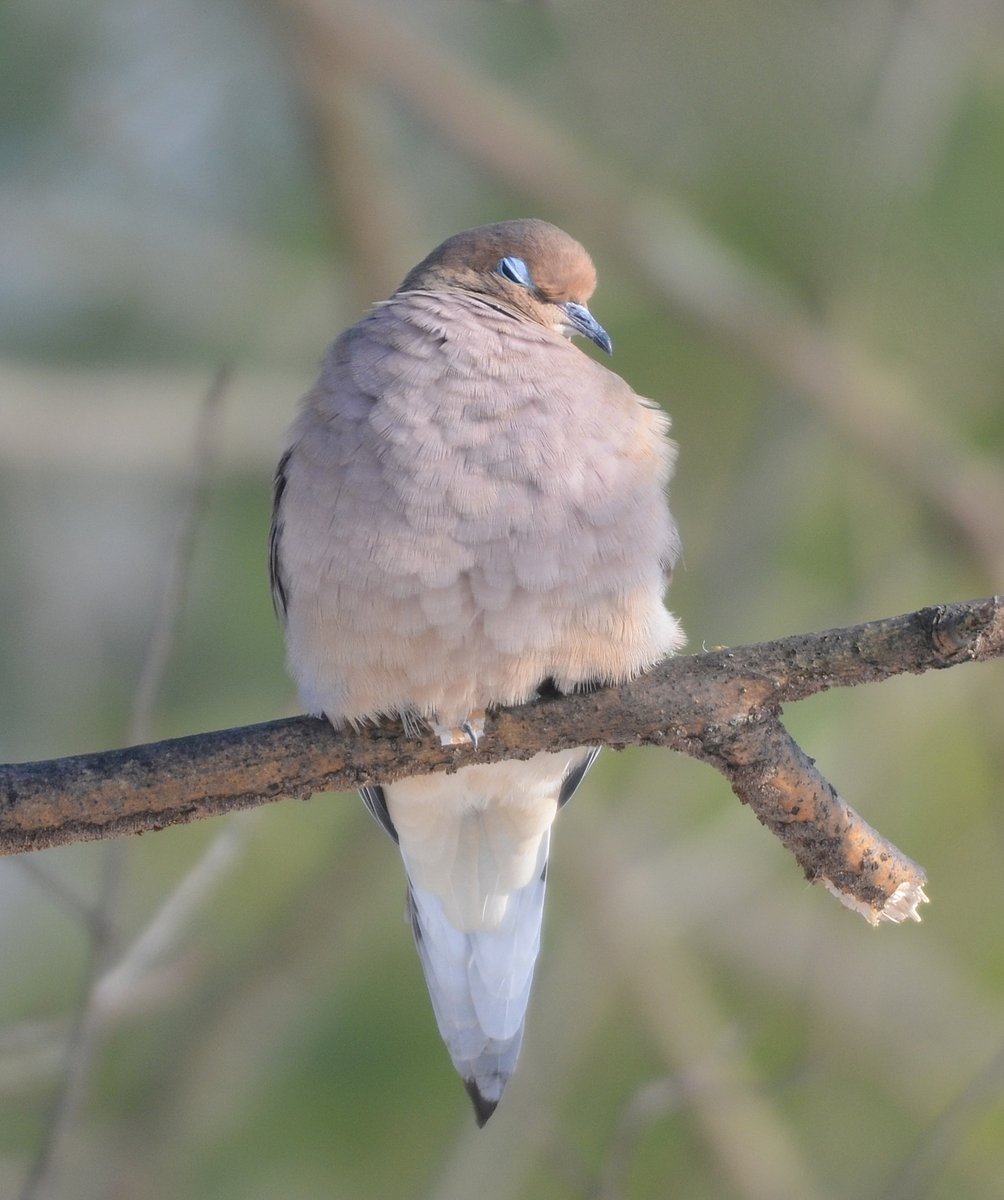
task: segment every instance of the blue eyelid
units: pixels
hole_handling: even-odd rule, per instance
[[[525,262],[520,258],[513,256],[506,256],[501,259],[497,267],[497,273],[516,284],[530,289],[534,287],[533,281]]]

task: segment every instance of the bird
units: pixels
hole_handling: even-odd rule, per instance
[[[572,342],[580,337],[611,354],[611,338],[587,307],[597,282],[593,261],[578,240],[546,221],[526,218],[467,229],[445,240],[406,275],[399,288],[334,340],[291,428],[274,479],[269,561],[273,598],[285,635],[287,663],[305,709],[341,729],[393,717],[411,734],[432,728],[444,745],[479,744],[488,711],[542,696],[625,682],[681,648],[685,635],[663,600],[681,545],[666,493],[677,454],[666,412]],[[362,801],[399,847],[407,875],[407,911],[439,1030],[483,1127],[494,1111],[517,1063],[540,940],[551,826],[595,760],[600,747],[584,746],[362,787]]]

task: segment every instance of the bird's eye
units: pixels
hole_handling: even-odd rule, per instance
[[[525,262],[520,258],[513,256],[506,256],[501,259],[497,267],[497,273],[517,285],[530,289],[534,287],[533,281]]]

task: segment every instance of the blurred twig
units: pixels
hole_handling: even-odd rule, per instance
[[[188,493],[184,499],[173,548],[167,559],[167,568],[160,608],[155,621],[131,708],[127,737],[130,743],[149,739],[152,714],[175,642],[189,577],[196,533],[206,506],[212,464],[215,458],[219,441],[222,400],[231,376],[230,367],[220,367],[204,399],[194,437],[194,451]]]
[[[1000,12],[991,0],[913,0],[894,9],[890,43],[879,61],[873,97],[861,137],[862,149],[874,174],[891,186],[927,187],[943,143],[956,116],[960,94],[966,86],[965,65],[980,42],[993,35],[993,25]]]
[[[73,887],[56,874],[46,869],[40,862],[24,856],[14,859],[20,869],[34,881],[50,900],[59,904],[64,910],[91,928],[96,929],[101,920],[96,903],[79,894]]]
[[[925,1132],[904,1161],[896,1178],[882,1194],[882,1200],[918,1200],[934,1189],[939,1173],[960,1147],[976,1121],[986,1114],[988,1107],[999,1103],[1004,1084],[1004,1045],[997,1051],[963,1091]]]
[[[659,970],[652,969],[653,958],[623,934],[631,925],[611,922],[609,946],[619,942],[618,954],[624,975],[632,981],[646,1027],[650,1030],[668,1064],[683,1066],[689,1086],[676,1097],[692,1113],[714,1162],[729,1181],[728,1193],[751,1200],[818,1200],[824,1193],[816,1183],[812,1159],[804,1152],[784,1115],[759,1086],[752,1054],[733,1037],[724,1039],[733,1044],[724,1049],[720,1030],[728,1028],[706,969],[684,945],[678,943]],[[672,979],[672,1002],[667,1004],[665,978]],[[626,961],[626,954],[634,954],[633,964]],[[658,1107],[648,1120],[660,1115]]]
[[[244,839],[245,829],[235,815],[208,845],[186,874],[165,898],[151,919],[120,956],[97,980],[92,992],[92,1005],[106,1018],[129,1006],[145,978],[164,960],[222,878],[234,866]]]
[[[677,1075],[671,1075],[650,1081],[636,1090],[624,1107],[610,1140],[600,1168],[598,1180],[592,1193],[597,1200],[619,1200],[627,1194],[627,1180],[639,1141],[651,1125],[692,1102],[697,1092],[705,1088],[717,1071],[717,1063],[713,1067],[698,1063],[695,1068]]]
[[[122,876],[121,847],[113,845],[105,848],[105,858],[96,908],[102,919],[92,924],[87,970],[79,1001],[68,1031],[57,1093],[47,1116],[41,1143],[21,1192],[21,1200],[46,1200],[52,1180],[59,1168],[60,1155],[84,1094],[99,1033],[99,1024],[91,999],[98,980],[114,955],[114,935],[111,919],[117,905]]]
[[[189,1195],[186,1186],[173,1177],[179,1172],[177,1146],[195,1146],[197,1153],[224,1142],[245,1126],[249,1111],[276,1081],[277,1047],[295,1043],[306,1014],[316,1002],[316,992],[304,982],[311,972],[333,963],[337,977],[354,978],[365,971],[363,963],[387,914],[380,906],[357,903],[386,849],[364,822],[357,822],[344,836],[333,840],[308,876],[274,907],[249,944],[232,946],[233,955],[210,960],[210,985],[195,992],[188,1007],[188,1018],[172,1035],[170,1056],[147,1091],[146,1100],[129,1115],[121,1150],[145,1178],[157,1178],[164,1195]],[[203,872],[201,860],[192,871]],[[177,907],[171,897],[164,906]]]
[[[98,899],[92,914],[86,913],[91,932],[89,960],[84,985],[66,1041],[61,1082],[45,1123],[41,1144],[21,1192],[21,1200],[44,1200],[58,1171],[64,1147],[82,1101],[107,1014],[102,983],[111,976],[118,951],[116,917],[124,873],[124,843],[106,846]],[[218,440],[219,409],[230,371],[221,368],[205,397],[195,437],[195,452],[189,489],[183,503],[175,544],[168,558],[167,580],[133,700],[126,738],[131,742],[150,737],[150,720],[174,643],[183,606],[196,530],[205,506],[211,465]]]
[[[376,135],[371,111],[360,96],[360,81],[348,60],[333,71],[329,54],[318,55],[313,43],[304,39],[299,44],[300,77],[313,118],[312,125],[325,178],[323,192],[331,207],[333,221],[346,227],[342,240],[349,258],[354,306],[363,311],[375,298],[392,292],[403,276],[398,230],[405,224],[391,182],[387,156],[380,156],[374,142]]]
[[[686,938],[673,937],[658,955],[652,952],[659,935],[637,919],[639,904],[638,879],[610,836],[597,842],[595,852],[577,855],[580,904],[589,910],[603,940],[602,958],[630,987],[642,1020],[668,1069],[677,1075],[674,1091],[664,1086],[628,1115],[606,1157],[601,1178],[603,1200],[616,1200],[618,1182],[626,1172],[634,1141],[645,1124],[675,1103],[687,1106],[713,1160],[727,1182],[726,1193],[749,1200],[818,1200],[824,1194],[816,1183],[814,1165],[792,1134],[788,1121],[758,1083],[752,1053],[733,1028],[703,958],[691,951]],[[612,881],[600,890],[593,883],[600,878]]]
[[[842,435],[880,461],[953,522],[992,580],[1004,579],[1004,472],[997,462],[960,443],[951,424],[936,415],[949,409],[927,398],[906,374],[890,369],[847,336],[820,323],[777,281],[769,278],[733,252],[678,205],[596,165],[586,150],[513,93],[473,72],[452,55],[425,41],[414,29],[354,0],[282,0],[323,79],[334,88],[345,69],[388,89],[466,155],[542,207],[569,214],[575,232],[609,253],[620,254],[656,295],[764,365],[772,375],[821,410]]]
[[[285,796],[307,796],[323,790],[348,790],[361,785],[585,744],[603,744],[616,749],[648,743],[678,750],[710,764],[725,775],[736,793],[794,854],[810,880],[819,881],[870,921],[915,919],[923,894],[924,872],[850,810],[777,720],[781,705],[824,691],[1004,655],[1004,598],[993,599],[941,606],[857,626],[668,660],[630,684],[536,702],[490,714],[480,748],[442,747],[434,737],[409,738],[397,722],[334,734],[325,721],[296,718],[103,753],[0,768],[0,791],[8,799],[0,818],[0,852],[13,853],[63,843],[133,833],[254,806]]]
[[[199,422],[201,373],[177,368],[67,367],[51,364],[29,366],[0,358],[0,471],[9,474],[14,470],[74,472],[81,469],[111,481],[140,475],[185,488],[192,471],[190,425]],[[304,394],[312,380],[310,371],[271,374],[259,368],[234,376],[228,387],[228,407],[240,413],[240,419],[231,423],[216,458],[222,470],[268,472],[272,470],[284,418],[275,404],[276,397]]]

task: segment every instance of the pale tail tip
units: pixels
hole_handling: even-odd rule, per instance
[[[483,1128],[496,1109],[499,1101],[489,1099],[481,1093],[475,1080],[465,1080],[465,1086],[471,1100],[474,1109],[476,1122],[479,1128]]]

